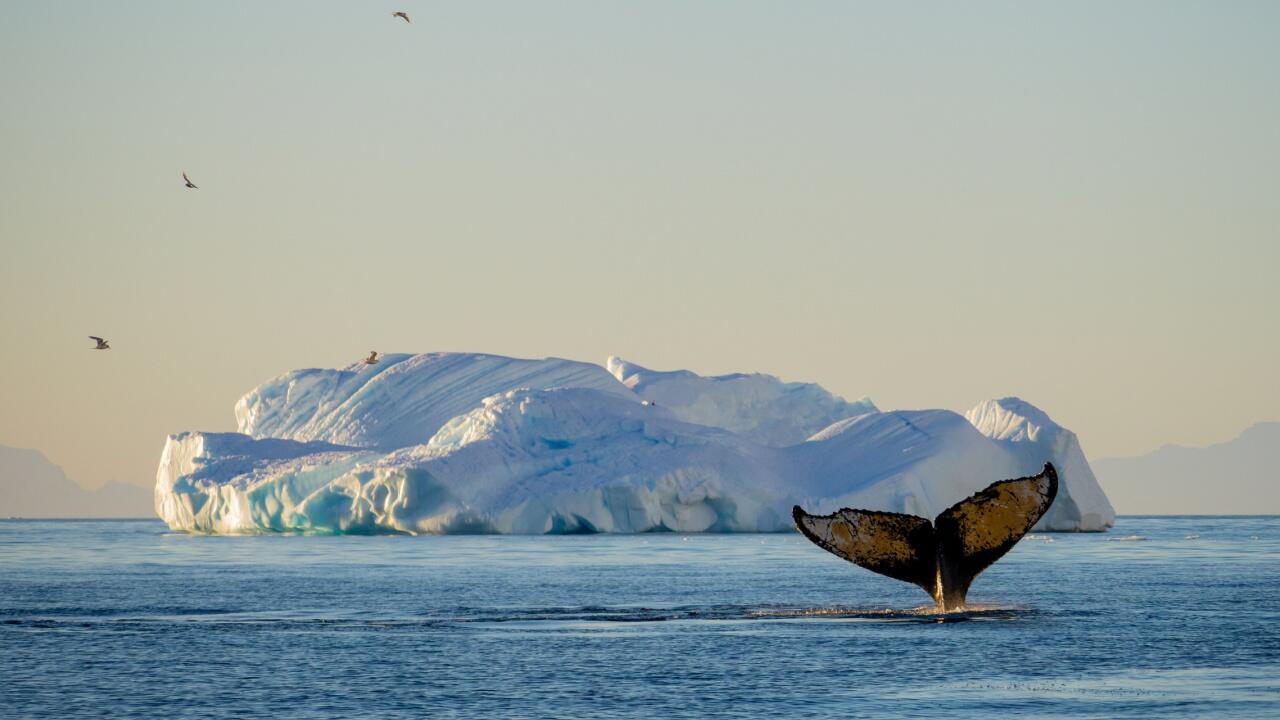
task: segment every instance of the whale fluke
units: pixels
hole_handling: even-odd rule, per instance
[[[973,579],[1013,547],[1050,507],[1058,491],[1058,477],[1052,464],[1047,463],[1038,475],[996,482],[945,510],[932,521],[908,514],[846,508],[829,515],[811,515],[798,506],[792,508],[796,527],[811,541],[834,554],[871,571],[917,585],[931,595],[941,610],[950,611],[964,607],[966,594]]]

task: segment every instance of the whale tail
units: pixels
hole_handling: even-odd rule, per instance
[[[792,508],[796,527],[811,541],[834,554],[871,571],[917,585],[932,596],[940,609],[947,611],[963,608],[968,588],[975,577],[1011,549],[1049,509],[1058,491],[1057,472],[1049,462],[1038,475],[996,482],[945,510],[932,521],[908,514],[846,508],[829,515],[811,515],[798,506]]]

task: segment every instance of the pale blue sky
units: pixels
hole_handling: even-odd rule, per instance
[[[1143,453],[1169,441],[1195,446],[1228,439],[1256,420],[1280,419],[1280,291],[1274,277],[1280,264],[1280,4],[1263,2],[881,3],[828,2],[0,2],[0,443],[37,448],[89,486],[111,479],[149,486],[167,432],[232,429],[232,403],[257,382],[294,367],[342,365],[375,348],[384,351],[469,350],[602,361],[613,353],[645,365],[710,373],[759,370],[819,383],[850,398],[868,395],[882,407],[967,407],[985,398],[1018,393],[1079,433],[1090,457]],[[111,353],[90,353],[88,333],[112,338]],[[410,26],[388,15],[398,8],[414,16]],[[181,188],[184,168],[202,189]]]

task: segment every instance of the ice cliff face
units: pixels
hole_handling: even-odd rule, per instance
[[[534,361],[457,354],[389,357],[385,368],[290,372],[249,393],[236,407],[244,434],[185,433],[169,437],[157,475],[156,510],[172,528],[203,532],[440,533],[475,532],[526,533],[681,531],[740,532],[790,530],[792,504],[823,512],[849,506],[906,512],[929,517],[995,480],[1018,476],[1032,457],[1066,468],[1057,506],[1069,506],[1053,529],[1101,529],[1109,517],[1090,492],[1097,487],[1073,436],[1029,405],[1004,411],[999,428],[1021,427],[1026,438],[990,429],[990,412],[973,422],[946,410],[870,412],[809,385],[794,391],[770,376],[703,378],[687,373],[660,373],[647,385],[644,370],[611,359],[610,371],[630,381],[631,389],[599,367],[560,360]],[[806,424],[842,411],[851,413],[810,435]],[[809,438],[781,446],[771,441],[788,434]],[[786,429],[785,408],[794,408],[798,421]],[[471,385],[497,390],[478,398]],[[741,388],[747,399],[732,400],[733,387]]]
[[[222,533],[252,532],[262,530],[284,531],[309,528],[307,499],[361,462],[376,459],[377,453],[319,442],[305,443],[280,439],[256,439],[237,433],[183,433],[169,437],[162,453],[155,491],[155,510],[172,528]]]
[[[722,428],[759,443],[781,447],[798,443],[834,422],[876,410],[869,398],[849,403],[816,384],[795,382],[785,383],[775,376],[757,373],[705,377],[683,370],[662,372],[650,370],[617,357],[609,357],[606,363],[607,370],[623,384],[641,397],[668,409],[679,418],[688,422]]]
[[[979,404],[966,413],[966,418],[984,435],[998,442],[1015,459],[1017,475],[1024,476],[1036,474],[1047,458],[1051,458],[1059,474],[1060,480],[1069,492],[1062,492],[1036,527],[1043,530],[1073,530],[1098,531],[1114,525],[1115,512],[1093,473],[1075,434],[1052,421],[1042,410],[1016,397],[1007,397],[999,400],[989,400]]]

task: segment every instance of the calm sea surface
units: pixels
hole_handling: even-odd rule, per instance
[[[976,581],[969,598],[979,609],[941,618],[918,609],[930,602],[921,590],[857,569],[794,535],[479,537],[212,537],[172,534],[158,521],[0,521],[0,716],[8,718],[663,718],[1098,717],[1280,717],[1280,518],[1123,517],[1111,533],[1029,537]]]

